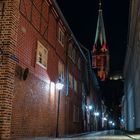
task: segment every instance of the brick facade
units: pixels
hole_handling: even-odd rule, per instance
[[[14,55],[15,53],[15,48],[17,45],[17,33],[19,14],[18,8],[19,6],[19,1],[13,0],[1,0],[0,3],[1,10],[0,19],[0,44],[1,54],[0,73],[0,117],[0,138],[8,138],[10,137],[11,127],[11,122],[12,106],[13,92],[14,86],[13,88],[14,83],[15,67]]]
[[[60,61],[64,66],[64,87],[60,94],[60,112],[58,124],[58,131],[60,136],[83,132],[83,116],[82,109],[86,102],[83,103],[83,97],[85,98],[86,92],[83,91],[82,85],[87,86],[88,82],[85,73],[87,70],[87,60],[80,48],[80,46],[77,42],[65,20],[58,6],[54,1],[33,0],[1,0],[0,6],[5,8],[2,10],[0,20],[0,26],[1,30],[0,35],[0,51],[2,52],[0,55],[1,60],[0,63],[0,117],[0,138],[4,139],[9,138],[23,137],[46,136],[54,137],[56,134],[57,112],[58,102],[58,89],[55,87],[59,77],[58,65]],[[37,63],[38,42],[40,42],[48,53],[47,66],[45,67]],[[74,48],[71,50],[75,50],[75,54],[74,61],[68,54],[70,42]],[[60,27],[64,34],[65,39],[61,43],[58,39],[58,33]],[[69,87],[68,77],[70,72],[73,78],[72,82],[73,86]],[[80,62],[81,68],[78,67],[79,59],[81,60]]]

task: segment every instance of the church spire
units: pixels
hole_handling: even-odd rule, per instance
[[[101,0],[99,0],[99,12],[102,11],[102,6],[101,8],[102,5]]]
[[[100,45],[104,44],[102,43],[106,44],[106,38],[104,24],[102,12],[102,5],[101,0],[99,0],[99,8],[98,12],[99,10],[97,23],[96,34],[94,43],[96,46],[98,40],[99,42],[100,40]]]
[[[105,80],[108,74],[109,70],[109,53],[106,41],[105,29],[104,24],[102,10],[102,5],[101,0],[99,0],[99,4],[98,17],[96,31],[94,43],[93,47],[92,56],[92,67],[97,70],[97,74],[103,82]]]

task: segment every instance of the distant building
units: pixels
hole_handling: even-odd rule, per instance
[[[87,101],[87,96],[90,95],[96,99],[98,95],[95,91],[99,84],[92,84],[97,82],[95,77],[93,80],[93,72],[89,72],[89,59],[86,57],[68,25],[55,0],[44,0],[46,1],[38,0],[19,0],[21,1],[13,0],[2,0],[0,3],[0,138],[4,139],[20,137],[36,137],[49,136],[56,137],[57,125],[58,123],[58,136],[62,136],[87,131],[87,113],[86,109]],[[57,88],[56,85],[59,80],[64,84],[64,88],[60,92]],[[59,105],[59,117],[58,114],[58,103]]]
[[[125,111],[121,111],[123,112],[122,116],[126,117],[124,119],[126,124],[125,129],[129,131],[140,131],[140,71],[139,73],[140,69],[140,19],[140,1],[138,0],[130,0],[130,4],[129,23],[129,28],[128,45],[125,62],[124,71],[124,92],[125,94],[122,101],[123,105],[123,110],[127,110],[124,112]]]
[[[101,5],[101,1],[99,4],[99,12],[98,16],[97,27],[96,32],[95,39],[92,52],[92,66],[97,75],[101,81],[107,80],[105,79],[108,77],[109,67],[109,52],[106,40],[105,30],[104,25],[102,12]]]
[[[88,51],[86,48],[82,46],[82,49],[88,61],[87,60],[88,76],[89,74],[88,79],[88,92],[86,102],[86,115],[85,113],[87,120],[87,130],[90,131],[94,131],[92,130],[96,131],[100,129],[101,121],[102,121],[101,118],[101,114],[102,110],[101,105],[102,104],[101,101],[101,92],[97,78],[95,74],[92,69],[90,55],[89,49]],[[96,112],[100,112],[100,115],[96,117],[94,114]]]
[[[114,72],[110,74],[109,75],[109,80],[123,80],[123,76],[122,72],[118,71],[117,71],[115,72]]]

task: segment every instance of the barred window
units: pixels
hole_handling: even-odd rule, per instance
[[[37,45],[37,50],[36,63],[40,65],[41,66],[46,69],[47,67],[48,53],[48,51],[38,40]]]

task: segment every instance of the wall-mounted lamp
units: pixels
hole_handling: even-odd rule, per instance
[[[99,116],[101,114],[98,112],[94,112],[95,117],[96,116]]]
[[[107,121],[107,118],[105,117],[101,118],[105,121]]]
[[[60,77],[57,83],[56,82],[56,87],[59,91],[58,96],[58,101],[57,110],[57,114],[56,127],[56,137],[59,137],[59,128],[58,130],[59,124],[59,116],[60,112],[59,109],[60,111],[59,105],[60,107],[60,91],[63,89],[64,85],[61,80]]]
[[[56,84],[56,88],[59,90],[62,90],[64,86],[65,85],[61,82],[60,78]]]

